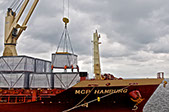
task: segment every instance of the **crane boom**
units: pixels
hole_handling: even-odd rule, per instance
[[[22,25],[23,26],[27,25],[28,22],[32,14],[35,9],[36,6],[39,0],[35,0],[33,4],[26,17]],[[23,31],[23,29],[20,29],[16,38],[16,40],[17,40]]]
[[[8,8],[7,15],[5,19],[5,38],[4,43],[5,47],[4,49],[3,56],[17,56],[16,45],[18,39],[23,31],[24,29],[25,31],[27,27],[26,25],[28,22],[32,14],[35,9],[35,6],[36,8],[38,2],[40,1],[38,0],[34,0],[34,3],[33,3],[31,8],[30,8],[28,13],[21,27],[18,23],[18,22],[23,14],[23,13],[26,8],[28,4],[29,0],[25,0],[21,7],[19,12],[16,17],[16,12],[12,12],[14,11],[10,8]],[[19,33],[18,31],[19,28]]]
[[[6,43],[9,39],[11,34],[15,27],[15,29],[20,18],[20,19],[25,9],[26,9],[26,6],[28,5],[29,0],[25,0],[18,14],[12,23],[12,25],[11,26],[7,36],[7,34]],[[6,18],[8,18],[8,16]],[[12,9],[11,9],[12,10]],[[13,12],[13,11],[12,12]],[[15,15],[14,15],[15,16]],[[10,21],[9,22],[10,22]]]

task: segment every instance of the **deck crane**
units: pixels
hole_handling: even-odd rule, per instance
[[[17,56],[17,54],[16,45],[17,41],[24,30],[26,30],[27,26],[26,26],[32,14],[35,9],[35,6],[36,8],[38,2],[40,1],[38,0],[34,0],[34,1],[27,15],[22,24],[23,25],[19,25],[18,22],[23,14],[23,13],[26,8],[28,4],[29,0],[25,0],[22,5],[20,9],[18,14],[16,14],[16,12],[11,9],[13,8],[8,8],[7,14],[5,20],[5,30],[4,45],[4,49],[3,56]]]

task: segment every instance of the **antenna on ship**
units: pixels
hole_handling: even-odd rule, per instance
[[[94,69],[95,79],[96,79],[100,80],[101,78],[101,74],[100,61],[99,48],[99,44],[101,44],[101,42],[99,42],[100,34],[97,33],[97,29],[96,31],[93,35],[93,42],[92,40],[93,44],[93,48],[94,46],[93,50],[94,54],[93,52],[94,56]]]

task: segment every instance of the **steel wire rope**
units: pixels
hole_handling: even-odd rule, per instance
[[[67,32],[70,45],[71,51],[72,49],[72,54],[74,54],[74,52],[73,48],[69,34],[68,29]]]
[[[68,44],[67,39],[67,33],[66,35],[66,39],[65,42],[66,40],[65,44],[66,42],[65,48],[66,46],[66,52],[69,52]]]
[[[65,33],[64,44],[63,48],[64,46],[63,53],[65,51],[66,53],[67,49],[66,47],[67,47],[66,43],[67,45],[67,40],[66,31]]]
[[[23,2],[25,0],[22,0],[16,9],[15,12],[17,11]]]
[[[65,50],[68,54],[69,49],[68,51],[67,37],[67,33],[66,32],[67,28],[65,28],[65,43],[64,41],[65,45]],[[68,65],[70,68],[71,64],[70,66],[71,63],[70,62],[69,55],[67,55]]]
[[[69,0],[68,1],[68,19],[69,17]]]
[[[65,30],[65,43],[64,41],[65,45],[65,51],[68,53],[67,38],[67,34],[66,36],[67,32],[66,34],[67,27]],[[68,66],[70,67],[71,65],[69,57],[69,53],[68,55],[67,53]]]
[[[89,104],[98,100],[97,98],[95,99],[94,99],[85,103],[77,105],[76,105],[73,107],[69,109],[62,111],[63,112],[68,112],[72,110],[85,105],[85,104]],[[111,93],[101,96],[100,99],[102,99],[116,93],[112,92]],[[116,91],[124,90],[122,89],[126,89],[131,86],[127,86],[118,90]]]
[[[13,0],[15,1],[13,4],[13,5],[12,9],[16,7],[17,3],[18,4],[20,0],[15,0],[17,1]]]
[[[63,39],[64,32],[63,30],[61,37],[61,38],[58,45],[56,52],[57,53],[59,49],[62,39]],[[56,57],[55,59],[55,55],[54,58],[52,62],[52,66],[54,64]]]
[[[10,6],[11,10],[12,9],[14,4],[15,4],[16,0],[13,0],[13,1]]]
[[[72,53],[73,54],[74,54],[73,48],[71,42],[68,30],[66,30],[68,35],[68,38],[70,46]],[[75,61],[73,58],[73,57],[72,55],[73,63],[74,65]]]
[[[65,0],[63,0],[63,18],[65,15]],[[69,19],[69,0],[67,0],[67,9],[68,7],[67,15]]]
[[[63,30],[60,41],[59,42],[56,52],[57,53],[59,49],[63,38],[64,32],[64,30]],[[63,1],[63,18],[64,16],[64,0]],[[56,58],[55,57],[54,55],[54,60],[52,62],[52,66],[54,63]]]
[[[64,31],[63,32],[61,36],[61,38],[58,45],[56,52],[58,52],[62,39],[63,39]]]
[[[68,63],[71,68],[71,66],[70,57],[67,55]],[[69,35],[67,31],[67,28],[66,31],[68,39],[68,43],[70,44],[71,43],[68,35]],[[67,46],[68,46],[68,45],[67,44]],[[71,46],[70,45],[70,47],[71,47]],[[73,52],[72,53],[73,55]],[[72,64],[72,66],[73,66],[73,65]]]
[[[63,53],[65,50],[65,44],[66,34],[64,33],[63,46]]]
[[[92,91],[88,93],[79,103],[74,106],[75,107],[81,104],[91,93],[95,88],[94,86],[91,90]]]
[[[69,34],[66,33],[68,33],[66,25],[65,28],[62,34],[61,39],[60,38],[59,44],[57,48],[56,53],[57,53],[60,47],[63,37],[64,37],[63,48],[63,52],[66,51],[64,52],[68,52],[69,48],[68,50],[68,41],[69,43],[73,54],[74,54],[72,46],[70,41],[70,37]],[[63,0],[63,18],[65,15],[65,0]],[[69,16],[69,0],[68,1],[68,18]],[[56,58],[55,56],[53,60],[55,60],[53,61],[52,62],[52,66],[54,64]],[[67,42],[67,38],[68,36],[68,40]],[[68,62],[69,63],[70,65],[70,62]],[[69,59],[67,60],[69,61]]]
[[[64,5],[65,1],[63,0],[63,18],[64,16]]]

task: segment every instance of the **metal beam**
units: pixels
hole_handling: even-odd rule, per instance
[[[34,0],[34,4],[33,2],[32,6],[29,11],[22,25],[23,26],[27,25],[28,22],[34,10],[37,5],[37,2],[38,4],[39,0]],[[21,28],[18,33],[16,39],[17,40],[23,31],[23,29]]]
[[[7,36],[6,41],[7,43],[8,39],[12,36],[10,36],[13,30],[17,25],[17,24],[25,9],[28,4],[29,0],[25,0],[20,10],[13,23],[12,24]]]

